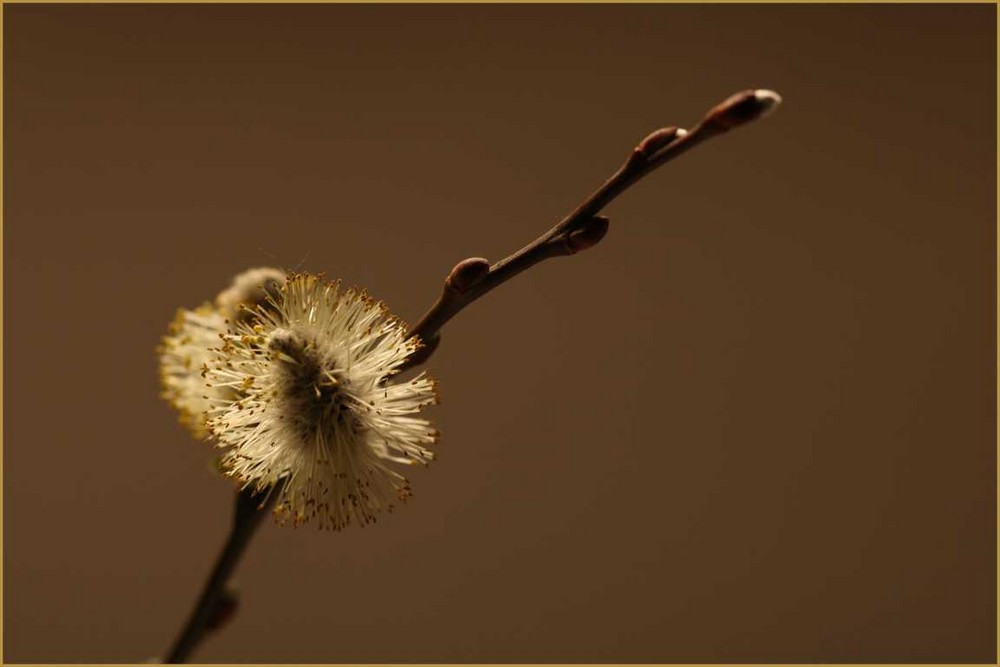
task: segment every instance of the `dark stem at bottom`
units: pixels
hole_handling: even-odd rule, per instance
[[[233,524],[228,538],[207,581],[188,621],[166,658],[165,663],[182,663],[186,661],[204,638],[218,616],[227,594],[226,585],[254,534],[280,494],[278,488],[266,493],[247,488],[238,492],[236,496]]]

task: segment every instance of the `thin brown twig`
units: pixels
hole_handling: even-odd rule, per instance
[[[534,265],[548,258],[573,254],[597,244],[607,232],[609,221],[598,214],[606,205],[646,175],[708,139],[763,116],[780,102],[779,95],[767,90],[747,90],[735,94],[710,110],[690,132],[672,126],[658,130],[644,138],[620,168],[572,212],[546,233],[506,258],[492,265],[485,258],[469,258],[458,263],[447,276],[440,296],[407,335],[419,337],[424,344],[406,362],[405,369],[424,363],[435,351],[440,341],[440,329],[452,318],[467,306],[498,286]]]
[[[237,603],[227,584],[244,552],[264,517],[268,514],[280,494],[280,489],[271,489],[271,493],[259,492],[249,487],[237,492],[235,500],[233,522],[230,534],[200,595],[185,626],[167,655],[165,663],[185,663],[206,636],[223,622],[225,617],[235,611],[227,607]]]
[[[431,356],[440,342],[440,329],[461,310],[494,288],[534,265],[548,258],[573,254],[598,244],[607,232],[610,221],[598,214],[605,206],[639,180],[659,167],[704,141],[764,115],[780,102],[780,97],[770,91],[748,90],[734,95],[712,109],[691,132],[674,127],[663,128],[652,133],[640,142],[626,161],[607,181],[553,228],[515,253],[491,266],[485,258],[470,258],[459,262],[447,276],[441,296],[409,332],[409,336],[418,336],[425,343],[407,361],[405,368],[420,365]],[[260,524],[280,494],[280,489],[273,489],[264,498],[249,487],[237,493],[232,529],[189,619],[167,656],[166,663],[186,662],[208,633],[215,628],[236,603],[226,586],[241,557]]]

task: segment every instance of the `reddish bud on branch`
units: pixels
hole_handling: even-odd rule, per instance
[[[709,111],[706,117],[707,121],[728,130],[766,115],[781,103],[781,98],[778,94],[772,91],[761,89],[743,91],[733,95]]]
[[[584,223],[582,227],[571,232],[566,239],[566,245],[572,254],[589,248],[595,245],[603,239],[608,230],[610,221],[607,217],[601,216],[594,216]]]
[[[642,156],[647,157],[670,144],[677,138],[686,134],[686,130],[671,126],[656,130],[643,139],[634,151]]]
[[[454,267],[446,279],[445,283],[447,287],[456,291],[461,292],[465,291],[480,281],[490,271],[490,264],[488,260],[476,257],[463,260]]]
[[[211,631],[215,631],[226,625],[235,615],[239,607],[240,602],[238,593],[234,589],[227,587],[223,591],[214,608],[206,624],[206,630]]]

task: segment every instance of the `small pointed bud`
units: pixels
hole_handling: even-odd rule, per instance
[[[489,261],[483,258],[468,258],[458,263],[452,270],[446,280],[446,285],[450,288],[459,292],[465,291],[477,283],[488,274],[490,267]]]
[[[636,148],[637,152],[647,157],[664,148],[678,138],[687,134],[686,130],[671,126],[656,130],[642,140]]]
[[[217,602],[214,610],[206,625],[207,630],[212,631],[216,631],[226,625],[235,615],[239,607],[239,595],[234,589],[226,587]]]
[[[570,233],[566,241],[567,246],[572,254],[589,248],[595,245],[603,239],[607,232],[609,227],[610,220],[603,216],[595,216],[590,219],[580,228]]]
[[[781,101],[781,97],[773,91],[761,89],[743,91],[733,95],[712,109],[707,116],[707,120],[715,123],[728,130],[769,114]]]

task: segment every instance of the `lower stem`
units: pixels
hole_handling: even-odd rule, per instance
[[[205,636],[218,614],[226,593],[226,585],[250,541],[279,494],[277,489],[272,489],[266,496],[248,487],[236,493],[233,524],[230,533],[189,619],[168,654],[165,663],[185,663]]]

